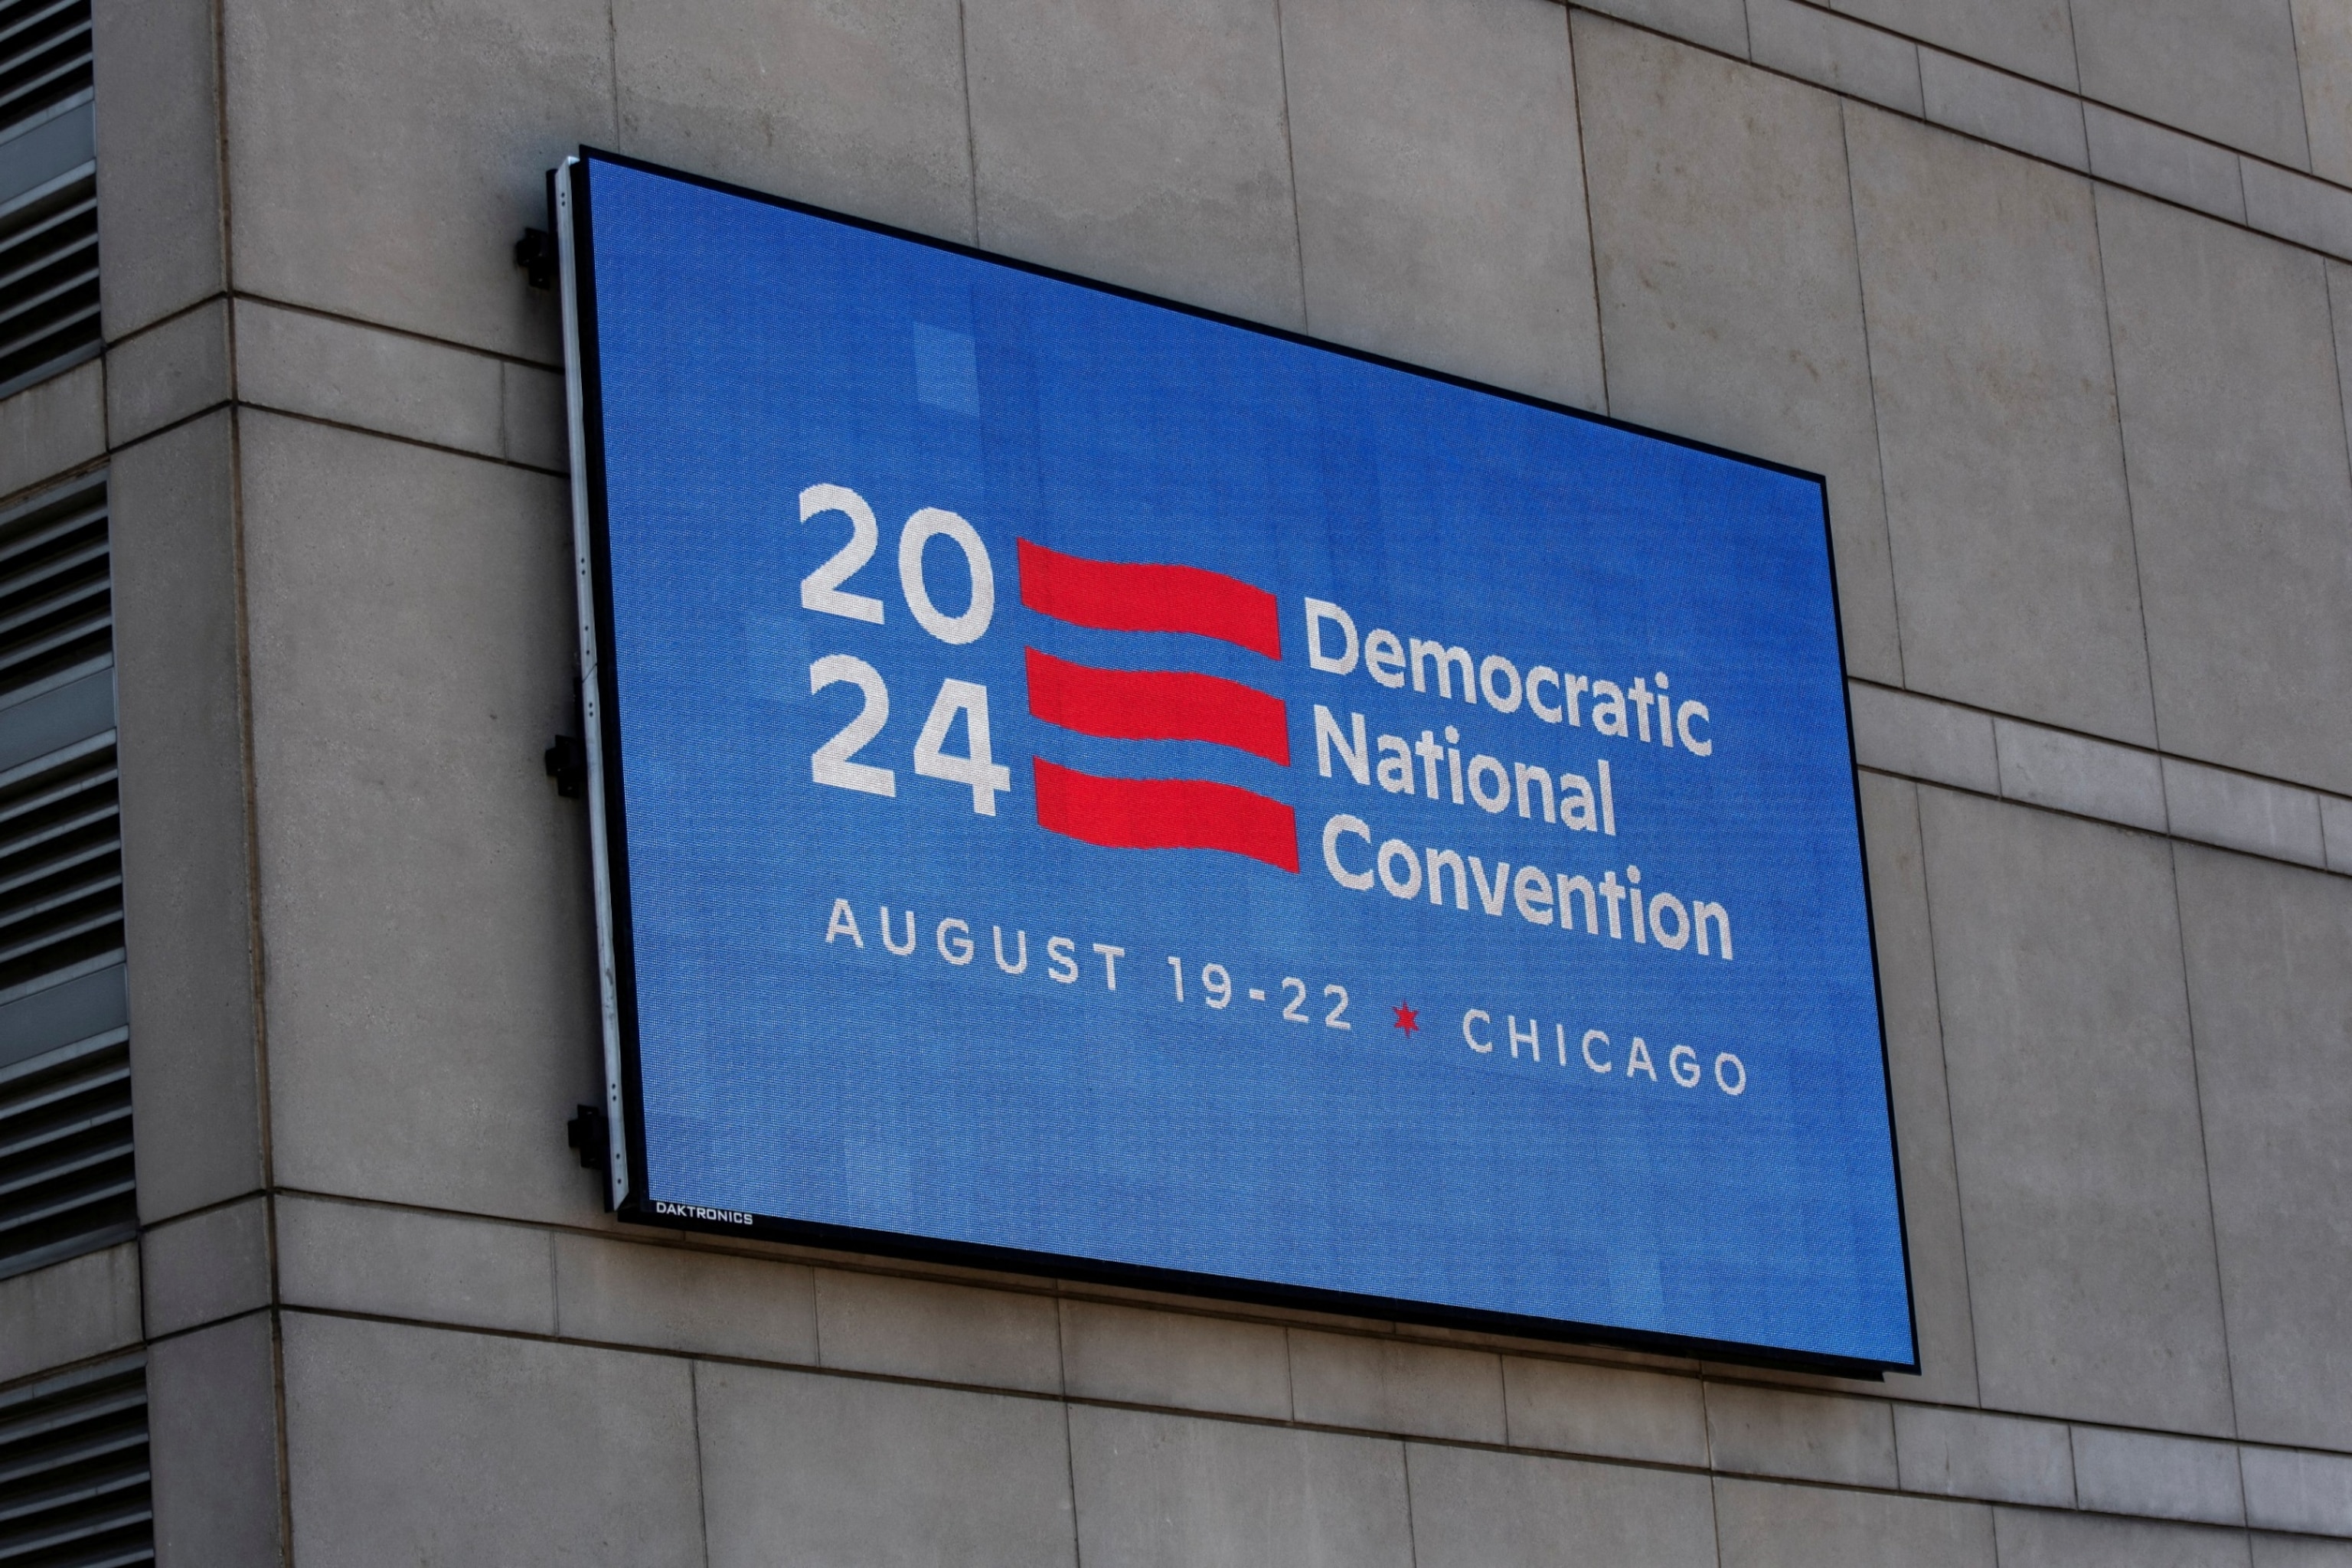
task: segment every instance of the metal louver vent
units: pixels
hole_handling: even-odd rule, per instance
[[[16,0],[0,4],[0,396],[95,355],[101,348],[98,276],[90,0]]]
[[[115,759],[110,584],[104,480],[87,479],[0,516],[0,1278],[121,1240],[136,1233]]]
[[[153,1562],[144,1358],[131,1357],[44,1380],[0,1396],[0,1568],[115,1568]]]

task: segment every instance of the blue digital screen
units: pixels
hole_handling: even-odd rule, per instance
[[[606,771],[640,1214],[862,1232],[1416,1313],[1890,1366],[1916,1362],[1822,489],[1816,478],[595,154],[580,166],[583,329],[604,617]]]

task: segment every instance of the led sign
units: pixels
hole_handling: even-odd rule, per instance
[[[640,1218],[1492,1326],[1870,1367],[1916,1361],[1822,484],[1817,479],[1515,396],[592,153],[562,175],[597,809],[621,1208]]]

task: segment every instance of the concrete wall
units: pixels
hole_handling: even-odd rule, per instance
[[[2352,495],[2337,344],[2352,344],[2352,12],[2332,0],[98,0],[107,362],[0,404],[0,486],[112,455],[142,1244],[0,1286],[0,1321],[45,1324],[41,1365],[121,1343],[135,1310],[153,1349],[159,1536],[165,1563],[2337,1563],[2352,1548]],[[1925,1367],[1864,1384],[626,1232],[604,1217],[562,1122],[596,1088],[583,818],[541,775],[540,748],[572,715],[569,552],[553,308],[508,261],[553,158],[583,140],[1361,346],[1826,472],[1835,517]]]

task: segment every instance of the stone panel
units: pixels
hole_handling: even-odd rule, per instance
[[[502,362],[489,356],[414,336],[241,300],[235,310],[238,395],[249,404],[488,457],[503,456]]]
[[[2076,1498],[2069,1429],[2063,1425],[1937,1407],[1897,1404],[1894,1412],[1902,1489],[1907,1490],[2060,1508],[2072,1508]]]
[[[1903,112],[1919,116],[1923,111],[1919,53],[1914,42],[1895,35],[1851,23],[1819,6],[1796,0],[1749,0],[1750,56],[1757,64]]]
[[[1596,0],[1590,9],[1703,46],[1706,48],[1744,59],[1748,54],[1748,29],[1744,0]]]
[[[1849,142],[1906,685],[1981,707],[2146,745],[2155,739],[2089,184],[2067,174],[1879,112],[1848,105]]]
[[[1077,1510],[1079,1559],[1090,1568],[1125,1568],[1130,1564],[1200,1564],[1206,1568],[1248,1568],[1276,1563],[1294,1568],[1405,1568],[1414,1561],[1402,1445],[1390,1440],[1091,1407],[1073,1407],[1069,1413],[1069,1442]]]
[[[754,0],[618,0],[611,11],[622,144],[636,154],[690,172],[966,243],[972,239],[972,187],[959,6],[951,0],[868,5],[776,5]]]
[[[1860,793],[1905,1215],[1919,1374],[1887,1373],[1886,1389],[1899,1396],[1974,1404],[1978,1396],[1975,1353],[1932,941],[1915,785],[1864,773]]]
[[[548,737],[574,723],[571,537],[562,481],[532,472],[257,413],[244,416],[244,509],[260,881],[269,965],[271,1103],[278,1177],[289,1186],[492,1214],[590,1221],[599,1214],[595,1183],[564,1147],[564,1119],[596,1092],[593,963],[581,806],[557,796],[541,764]]]
[[[1050,1297],[887,1276],[820,1268],[814,1277],[818,1337],[824,1366],[1014,1389],[1057,1393],[1062,1386],[1056,1304]]]
[[[0,1338],[0,1384],[138,1343],[142,1335],[139,1249],[136,1243],[127,1242],[0,1280],[0,1322],[8,1325],[8,1332]]]
[[[634,1243],[572,1233],[558,1233],[553,1239],[556,1332],[562,1336],[749,1359],[814,1364],[817,1357],[813,1273],[805,1265],[669,1246]]]
[[[110,473],[121,798],[134,1139],[142,1217],[151,1223],[250,1192],[262,1184],[262,1133],[248,850],[231,416],[224,411],[116,454]]]
[[[2232,221],[2244,221],[2245,205],[2239,158],[2225,150],[2091,102],[2083,110],[2091,169],[2096,176]]]
[[[2073,95],[2053,90],[1939,50],[1922,49],[1919,67],[1926,117],[1936,123],[2081,171],[2089,167],[2082,102]]]
[[[99,0],[92,5],[97,152],[107,174],[99,189],[102,312],[106,337],[116,340],[222,289],[225,278],[219,151],[221,132],[215,40],[215,6],[207,0]]]
[[[1706,1394],[1711,1463],[1717,1470],[1794,1478],[1885,1489],[1895,1488],[1897,1474],[1891,1412],[1884,1401],[1825,1397],[1751,1386],[1709,1383]]]
[[[1880,687],[1850,681],[1847,692],[1857,760],[1861,766],[1987,794],[2000,793],[1999,759],[1991,715]]]
[[[156,1559],[159,1568],[214,1568],[225,1564],[268,1564],[284,1562],[280,1509],[281,1481],[276,1352],[270,1318],[258,1313],[155,1344],[148,1353],[148,1435]]]
[[[2077,1498],[2081,1508],[2098,1511],[2229,1525],[2244,1523],[2243,1496],[2235,1445],[2100,1427],[2075,1426],[2073,1438]]]
[[[1280,13],[1308,331],[1319,337],[1593,410],[1604,402],[1566,10],[1550,0],[1392,0],[1375,7],[1343,0],[1287,0]]]
[[[1295,1330],[1289,1331],[1293,1406],[1298,1419],[1326,1425],[1501,1443],[1505,1432],[1503,1385],[1498,1357],[1489,1352],[1436,1347],[1377,1338],[1328,1334]]]
[[[283,1316],[284,1399],[290,1516],[297,1559],[307,1568],[394,1563],[498,1564],[502,1568],[700,1568],[704,1561],[690,1364],[684,1360],[298,1312]]]
[[[2164,770],[2157,754],[2005,719],[1995,719],[2002,797],[2157,832],[2165,832],[2168,823]]]
[[[556,1321],[551,1233],[544,1229],[473,1220],[451,1215],[281,1195],[276,1201],[278,1295],[289,1305],[542,1334],[553,1333]]]
[[[1715,1485],[1721,1568],[1877,1568],[1895,1563],[1908,1568],[1993,1568],[1995,1559],[1991,1511],[1982,1504],[1945,1502],[1845,1490],[1724,1479]]]
[[[272,1298],[272,1266],[268,1205],[264,1198],[255,1197],[143,1230],[139,1242],[146,1335],[159,1338],[267,1306]]]
[[[2083,92],[2126,110],[2291,166],[2309,167],[2290,0],[2071,0]]]
[[[423,9],[353,0],[253,0],[224,8],[230,199],[239,289],[552,364],[561,354],[553,291],[530,289],[510,257],[524,227],[548,225],[544,173],[580,144],[617,139],[612,78],[613,26],[603,0],[455,0]]]
[[[1705,1467],[1707,1454],[1702,1385],[1696,1378],[1521,1357],[1505,1357],[1503,1364],[1510,1446]]]
[[[2232,1415],[2168,844],[2159,838],[1927,788],[1921,791],[1922,821],[1982,1395],[1995,1408],[2189,1431],[2228,1433]]]
[[[2293,0],[2296,51],[2313,173],[2340,184],[2352,184],[2352,9],[2334,0]]]
[[[961,1568],[1043,1568],[1074,1562],[1070,1447],[1061,1407],[1052,1402],[702,1363],[694,1369],[709,1568],[763,1568],[769,1564],[954,1564]]]
[[[2239,1531],[2099,1518],[2086,1515],[2003,1509],[1995,1515],[2001,1568],[2245,1568],[2249,1561],[2246,1536]]]
[[[1612,412],[1622,417],[1826,474],[1848,664],[1856,675],[1893,684],[1903,679],[1843,139],[1836,99],[1684,46],[1578,13],[1573,16]]]
[[[1279,29],[1273,0],[968,0],[964,9],[981,245],[1047,265],[1286,327],[1303,326],[1298,254],[1285,121]]]
[[[2246,1446],[2239,1450],[2248,1522],[2257,1527],[2352,1538],[2352,1456]]]
[[[12,496],[98,459],[107,449],[104,361],[93,360],[0,400],[0,497]]]
[[[107,364],[107,437],[110,445],[125,445],[226,399],[230,392],[226,305],[217,300],[189,310],[110,348]]]
[[[2065,0],[1830,0],[1835,9],[1864,18],[1955,52],[2072,90],[2076,85],[2073,37]]]
[[[1284,1420],[1292,1416],[1286,1335],[1282,1328],[1200,1315],[1066,1300],[1061,1305],[1062,1352],[1068,1392],[1074,1396],[1213,1411]]]
[[[2352,1048],[2352,880],[2184,846],[2177,853],[2181,914],[2223,1287],[2229,1312],[2233,1385],[2240,1434],[2252,1440],[2352,1450],[2352,1361],[2342,1351],[2352,1339],[2352,1086],[2343,1070]]]
[[[1717,1568],[1712,1489],[1706,1476],[1417,1444],[1408,1446],[1414,1568],[1547,1568],[1565,1563],[1641,1564],[1643,1568]]]
[[[2341,612],[2352,593],[2352,475],[2347,470],[2326,276],[2319,258],[2123,191],[2101,188],[2098,204],[2158,728],[2166,751],[2344,792],[2352,791],[2352,626]]]

